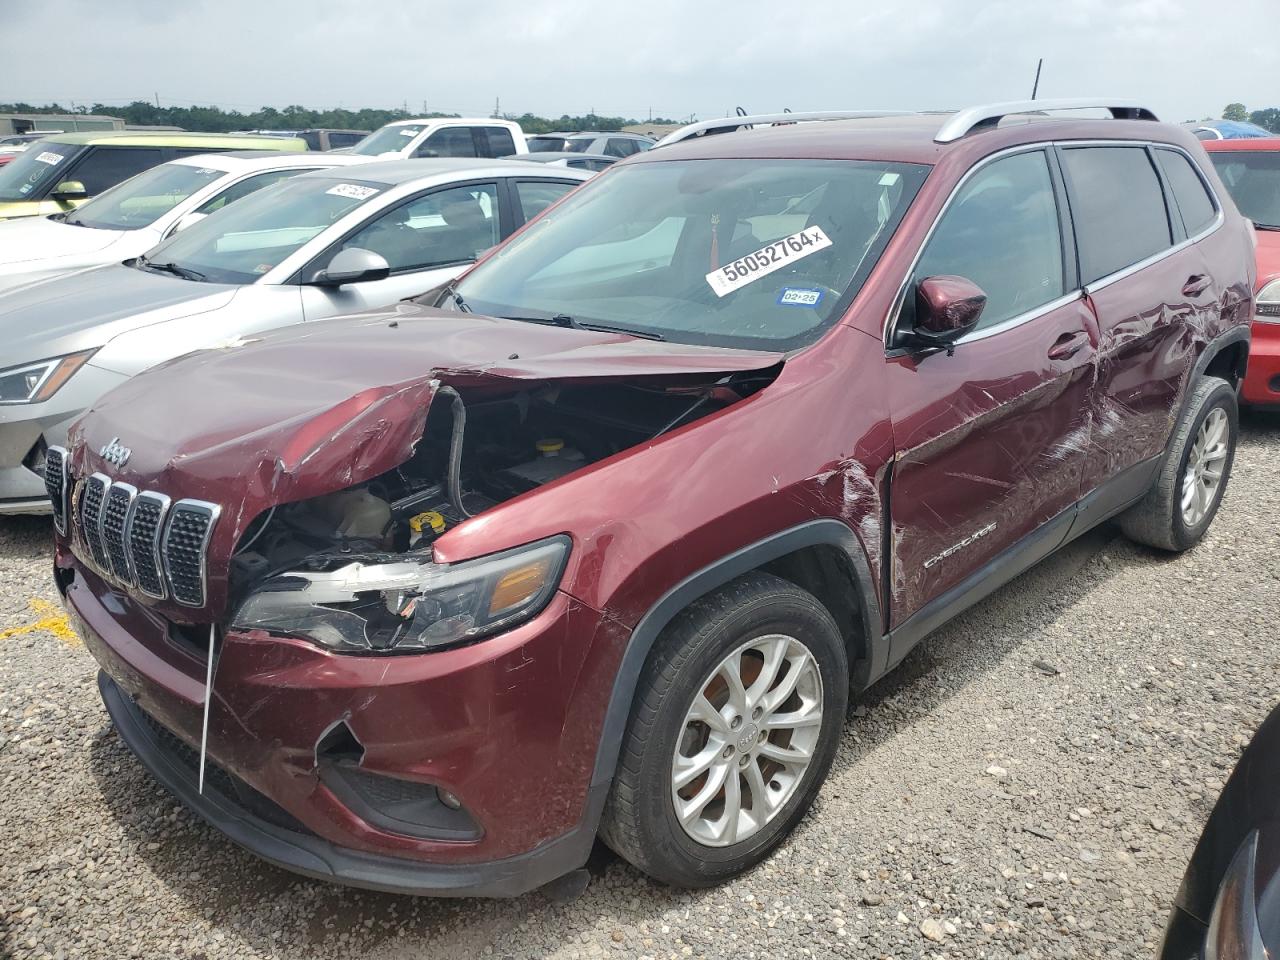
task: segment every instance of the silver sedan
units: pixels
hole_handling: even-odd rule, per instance
[[[262,330],[376,307],[426,291],[458,275],[480,255],[591,175],[584,171],[497,160],[440,159],[381,162],[308,173],[268,187],[207,217],[134,260],[20,286],[0,295],[0,343],[5,344],[0,373],[0,514],[48,512],[42,476],[45,447],[63,443],[69,424],[106,391],[146,368],[198,349],[229,348]]]

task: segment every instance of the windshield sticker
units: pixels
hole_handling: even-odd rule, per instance
[[[64,160],[63,156],[53,152],[46,151],[41,153],[35,157],[35,161],[55,166]]]
[[[816,307],[822,300],[824,291],[820,289],[806,288],[784,287],[777,300],[778,305],[806,307]]]
[[[269,272],[273,268],[273,264],[260,264],[255,268],[253,272],[260,275]]]
[[[198,168],[196,172],[201,175],[209,175],[221,173],[223,171],[213,168],[206,168]]]
[[[882,175],[879,181],[879,185],[887,187],[895,185],[898,181],[900,177],[899,174],[890,172]]]
[[[326,190],[327,194],[361,201],[365,200],[379,192],[378,188],[348,183],[341,183]]]
[[[418,128],[410,128],[406,129],[402,129],[399,135],[409,137],[415,136],[419,132],[420,132]]]
[[[19,188],[19,192],[24,195],[30,192],[33,188],[33,184],[28,183]]]
[[[832,242],[818,226],[813,226],[766,245],[760,249],[706,275],[706,280],[718,297],[722,297],[791,263],[831,246]]]

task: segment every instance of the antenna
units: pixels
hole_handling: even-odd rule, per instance
[[[1031,95],[1031,99],[1035,100],[1037,96],[1039,82],[1044,59],[1040,57],[1037,67]]]

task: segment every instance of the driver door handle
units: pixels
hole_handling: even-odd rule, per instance
[[[1085,331],[1078,331],[1062,334],[1048,350],[1048,357],[1052,360],[1066,360],[1073,356],[1089,342],[1089,334]]]

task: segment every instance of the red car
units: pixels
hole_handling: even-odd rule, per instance
[[[1280,137],[1266,138],[1207,141],[1203,144],[1220,177],[1241,213],[1255,223],[1257,250],[1257,303],[1250,360],[1240,395],[1245,403],[1261,406],[1280,405]]]
[[[121,738],[182,801],[249,850],[298,872],[367,887],[434,894],[515,895],[582,867],[597,836],[651,876],[686,887],[718,883],[762,861],[807,810],[826,775],[842,734],[848,700],[894,667],[929,632],[1088,528],[1116,515],[1131,537],[1167,551],[1191,548],[1211,523],[1229,476],[1237,433],[1236,387],[1247,363],[1254,284],[1252,229],[1228,201],[1197,140],[1132,103],[1113,104],[1107,120],[1031,116],[1053,101],[936,114],[814,120],[702,134],[625,160],[558,203],[451,286],[376,311],[292,327],[157,366],[104,397],[46,462],[56,524],[56,581],[100,670],[100,689]]]

